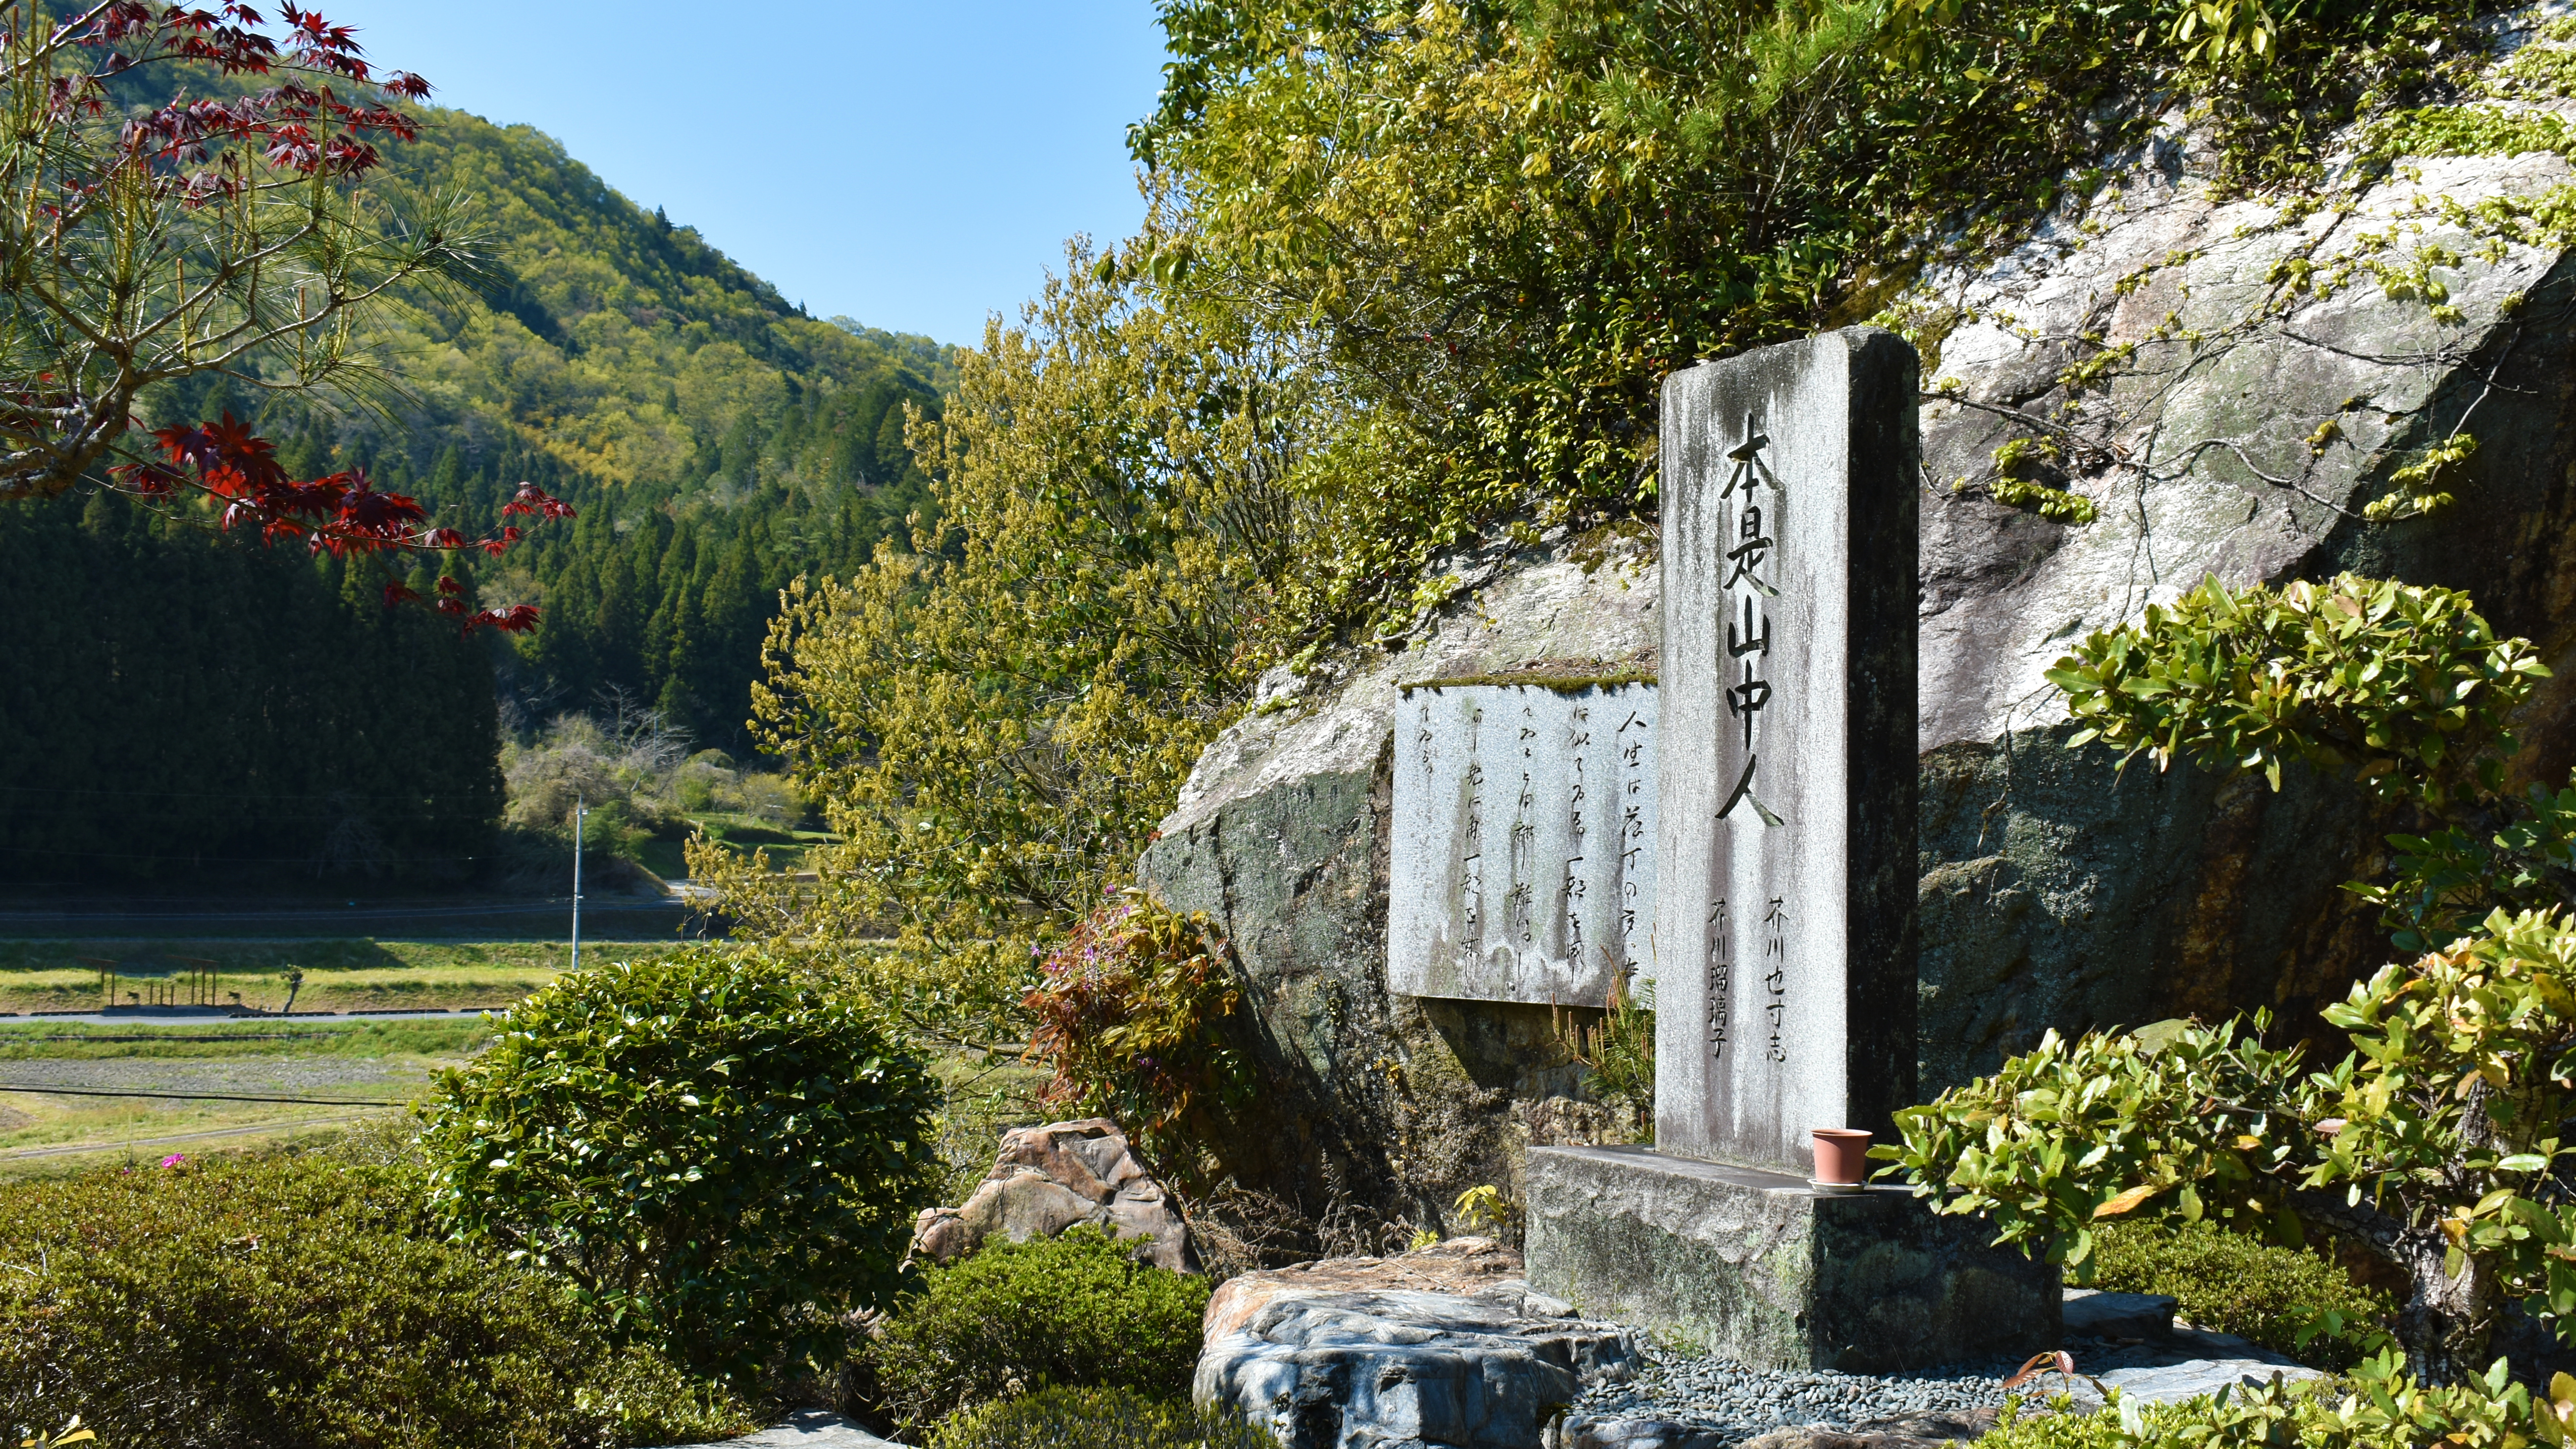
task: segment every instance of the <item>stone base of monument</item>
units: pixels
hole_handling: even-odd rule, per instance
[[[1636,1147],[1532,1148],[1527,1164],[1526,1275],[1532,1289],[1569,1301],[1581,1315],[1634,1324],[1752,1366],[1878,1373],[2056,1349],[2062,1331],[2059,1269],[1988,1244],[1993,1229],[1980,1219],[1940,1216],[1905,1190],[1878,1188],[1850,1195],[1818,1195],[1800,1178],[1671,1156]]]

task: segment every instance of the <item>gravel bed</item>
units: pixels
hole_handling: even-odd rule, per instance
[[[1878,1420],[1929,1413],[1959,1413],[2000,1406],[2004,1401],[2003,1381],[2019,1367],[2018,1361],[1983,1361],[1888,1375],[1757,1369],[1718,1358],[1649,1347],[1648,1365],[1630,1382],[1597,1384],[1577,1401],[1574,1412],[1597,1419],[1658,1419],[1716,1431],[1734,1444],[1780,1428],[1824,1428],[1842,1432]]]

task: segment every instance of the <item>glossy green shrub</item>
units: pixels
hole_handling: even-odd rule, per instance
[[[937,1196],[934,1114],[941,1097],[932,1076],[851,1006],[829,999],[785,968],[758,956],[702,950],[564,975],[509,1012],[502,1033],[472,1066],[442,1078],[423,1139],[433,1166],[431,1208],[454,1232],[566,1272],[605,1316],[699,1368],[736,1377],[844,1357],[852,1310],[881,1306],[896,1295],[915,1212]]]
[[[1053,1240],[990,1244],[955,1265],[928,1270],[926,1291],[897,1312],[869,1354],[886,1407],[909,1425],[923,1424],[969,1406],[1048,1386],[1083,1386],[1131,1390],[1149,1397],[1174,1399],[1187,1395],[1200,1346],[1201,1322],[1212,1288],[1206,1279],[1143,1265],[1096,1229],[1082,1225]]]
[[[1055,1388],[956,1411],[940,1421],[930,1433],[930,1449],[1271,1449],[1276,1441],[1268,1432],[1229,1414],[1198,1412],[1185,1401],[1166,1401],[1118,1388]]]
[[[2179,1300],[2178,1316],[2197,1326],[2233,1334],[2322,1368],[2343,1369],[2357,1362],[2362,1353],[2353,1338],[2313,1335],[2302,1345],[2300,1332],[2322,1311],[2340,1312],[2348,1323],[2376,1326],[2391,1318],[2396,1307],[2385,1294],[2356,1284],[2342,1268],[2317,1253],[2270,1245],[2213,1226],[2142,1222],[2109,1226],[2097,1235],[2095,1286],[2110,1291],[2168,1294]]]
[[[2544,1396],[2513,1382],[2502,1359],[2466,1384],[2429,1386],[2405,1372],[2394,1353],[2361,1362],[2344,1378],[2294,1385],[2275,1382],[2174,1404],[2127,1401],[2093,1414],[2078,1414],[2062,1397],[2049,1405],[2050,1413],[2024,1413],[2022,1405],[2007,1405],[1995,1430],[1975,1441],[1978,1449],[2529,1449],[2534,1444],[2565,1446],[2576,1411],[2576,1380],[2559,1373]]]
[[[510,1449],[606,1449],[721,1439],[746,1427],[742,1407],[645,1348],[616,1346],[548,1275],[500,1263],[427,1234],[417,1169],[395,1157],[368,1162],[345,1148],[110,1170],[0,1187],[0,1429],[22,1436],[78,1417],[112,1449]]]

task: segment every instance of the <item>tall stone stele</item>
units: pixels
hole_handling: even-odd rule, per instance
[[[1993,1230],[1982,1221],[1938,1216],[1903,1188],[1820,1194],[1809,1182],[1811,1129],[1854,1126],[1890,1138],[1893,1112],[1915,1101],[1917,358],[1894,333],[1858,327],[1698,366],[1666,380],[1661,433],[1663,647],[1659,696],[1655,971],[1657,1020],[1656,1148],[1535,1148],[1529,1162],[1530,1281],[1589,1312],[1676,1332],[1753,1364],[1878,1370],[2055,1346],[2059,1324],[2056,1270],[1984,1245]]]

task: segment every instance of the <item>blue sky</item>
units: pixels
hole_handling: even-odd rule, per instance
[[[371,59],[428,77],[438,103],[545,130],[624,195],[690,226],[814,313],[966,344],[979,341],[988,311],[1014,316],[1075,232],[1122,237],[1142,218],[1123,130],[1152,107],[1163,58],[1151,0],[899,4],[784,1],[761,6],[577,0],[321,0],[330,20],[358,27]]]

